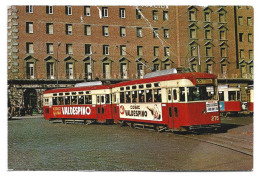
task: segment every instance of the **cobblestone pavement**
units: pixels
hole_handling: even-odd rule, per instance
[[[254,157],[212,144],[187,138],[171,133],[166,132],[160,133],[148,130],[140,130],[127,127],[120,127],[117,125],[93,125],[53,123],[45,120],[40,116],[33,116],[13,119],[8,121],[8,170],[66,170],[73,171],[77,170],[116,171],[167,171],[218,170],[251,170],[253,167],[253,158]],[[216,135],[226,135],[231,134],[237,138],[247,138],[252,139],[252,117],[234,117],[222,119],[227,132]],[[201,136],[208,138],[217,134],[205,134]],[[240,125],[235,125],[237,121]],[[247,134],[242,132],[250,132]]]

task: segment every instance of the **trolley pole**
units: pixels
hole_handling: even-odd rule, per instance
[[[56,86],[58,87],[58,62],[59,62],[58,58],[59,52],[59,48],[61,44],[61,42],[58,42],[57,53],[56,67],[56,74],[57,82]]]
[[[201,72],[201,68],[200,55],[200,45],[198,43],[198,62],[199,68],[199,72]]]

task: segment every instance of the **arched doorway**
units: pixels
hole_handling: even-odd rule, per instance
[[[35,89],[27,89],[24,93],[24,105],[27,110],[29,106],[31,106],[35,112],[36,110],[37,112],[37,93]]]

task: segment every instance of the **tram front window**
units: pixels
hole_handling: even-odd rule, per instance
[[[200,86],[196,87],[188,87],[187,89],[188,101],[193,101],[210,100],[214,100],[215,95],[215,91],[213,86]]]

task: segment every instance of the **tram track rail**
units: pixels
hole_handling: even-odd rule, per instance
[[[199,137],[200,135],[195,135],[197,136],[191,135],[187,135],[175,134],[176,136],[199,141],[210,144],[237,152],[248,156],[253,157],[253,151],[252,146],[253,148],[253,142],[249,142],[245,140],[232,137],[218,134],[211,134],[212,136],[207,136],[210,135],[210,134],[206,135],[202,135],[204,137]]]

